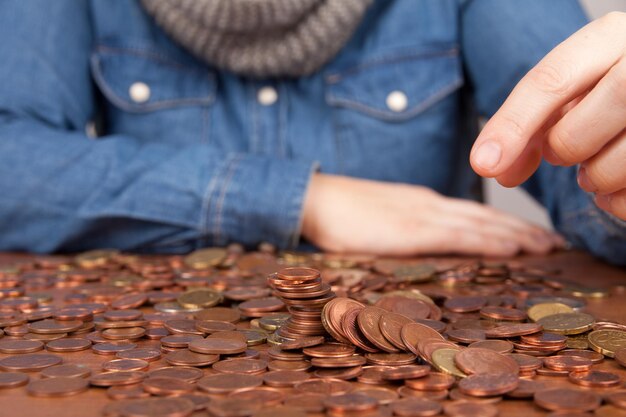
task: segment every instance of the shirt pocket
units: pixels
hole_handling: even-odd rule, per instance
[[[453,169],[444,169],[453,163],[454,152],[452,148],[457,137],[455,125],[459,115],[459,94],[454,94],[463,84],[462,68],[458,50],[455,45],[434,45],[388,54],[363,61],[358,65],[347,69],[326,74],[326,100],[332,109],[333,125],[338,155],[338,171],[343,174],[381,180],[426,184],[436,189],[445,190]]]
[[[216,85],[215,74],[206,68],[179,63],[162,54],[152,50],[99,46],[91,56],[91,68],[94,80],[105,100],[104,134],[128,134],[145,141],[171,142],[177,144],[207,142],[209,129],[210,109],[216,97]]]

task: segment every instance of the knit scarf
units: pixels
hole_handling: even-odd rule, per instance
[[[143,7],[175,41],[212,66],[254,78],[306,76],[316,71],[333,58],[351,37],[373,0],[140,0]]]

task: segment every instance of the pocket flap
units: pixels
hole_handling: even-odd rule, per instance
[[[326,75],[327,92],[326,97],[328,103],[334,106],[351,108],[381,119],[392,121],[406,120],[420,113],[458,88],[463,84],[462,71],[458,48],[451,46],[447,48],[436,48],[405,52],[366,61],[358,66]]]
[[[132,112],[146,112],[174,107],[185,106],[210,105],[215,98],[216,86],[215,76],[208,69],[186,66],[167,58],[160,54],[150,51],[99,46],[92,55],[91,60],[92,71],[97,84],[108,100],[124,110]]]

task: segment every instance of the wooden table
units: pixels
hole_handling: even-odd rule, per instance
[[[592,314],[599,320],[609,320],[626,323],[626,270],[608,265],[581,252],[563,252],[543,257],[525,257],[519,259],[526,264],[546,268],[556,268],[562,270],[562,276],[573,281],[595,287],[612,290],[608,298],[588,299],[586,311]],[[27,396],[25,388],[0,390],[0,417],[83,417],[100,416],[102,408],[111,401],[106,397],[104,389],[91,389],[87,392],[72,397],[48,399]],[[506,400],[498,405],[502,416],[510,417],[521,416],[526,417],[543,416],[547,413],[533,405],[532,401]],[[95,373],[100,372],[100,363],[110,360],[110,356],[97,356],[88,351],[62,354],[66,363],[79,363],[89,365]],[[626,369],[622,368],[613,361],[607,360],[596,368],[609,370],[620,373],[626,382]],[[537,380],[545,381],[550,388],[560,385],[569,385],[564,378],[537,376]],[[10,263],[19,260],[28,259],[27,255],[0,254],[0,265]],[[165,365],[162,360],[151,363],[151,370]],[[58,298],[65,292],[56,290],[54,295]],[[145,341],[140,344],[146,346],[157,342]],[[35,379],[39,377],[37,372],[30,376]],[[196,414],[206,416],[206,411]],[[0,359],[9,356],[0,354]],[[214,372],[208,369],[207,373]],[[429,289],[429,285],[423,287]]]

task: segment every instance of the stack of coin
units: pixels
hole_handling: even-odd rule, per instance
[[[273,290],[275,296],[282,300],[291,316],[280,328],[277,332],[279,336],[288,339],[297,339],[305,336],[323,336],[327,334],[321,318],[321,312],[326,304],[335,297],[330,286],[322,281],[320,271],[311,268],[297,267],[289,267],[282,270],[268,277],[268,283]]]

